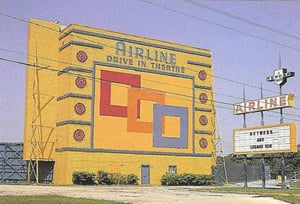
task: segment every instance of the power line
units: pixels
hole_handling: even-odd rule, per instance
[[[213,75],[210,75],[213,77],[228,81],[240,84],[249,86],[250,87],[257,88],[261,89],[261,87],[255,86],[251,84],[247,84],[243,82],[241,82],[234,80],[230,79],[226,79],[226,78]],[[31,22],[29,22],[23,19],[15,17],[9,16],[11,15],[4,14],[5,16],[10,17],[14,19],[20,20],[27,23],[31,23],[37,26],[44,27],[42,28],[53,30],[51,31],[59,32],[58,30],[51,28],[50,28],[46,26]],[[23,53],[11,50],[5,49],[0,48],[0,49],[4,51],[17,53],[19,54],[26,55],[28,55]],[[70,64],[69,62],[63,62],[47,58],[41,57],[40,58],[61,63]],[[78,38],[90,41],[92,40],[85,38],[80,37],[82,36],[77,36],[73,34],[73,36],[78,37]],[[197,72],[200,70],[195,70],[191,68],[186,68],[193,71]],[[268,89],[262,89],[268,91],[275,92],[275,91]],[[235,97],[233,96],[222,94],[223,95],[233,98]],[[101,44],[110,48],[112,48],[113,47],[107,45]],[[156,83],[160,83],[162,82],[157,82],[153,80],[150,80]],[[100,44],[99,43],[95,41],[91,41],[98,44]],[[217,94],[220,94],[216,92],[214,92]],[[31,56],[36,57],[38,56],[33,56],[33,55]],[[60,32],[63,33],[65,32]],[[169,83],[164,83],[167,84]],[[171,85],[173,84],[168,84]],[[90,67],[89,69],[91,69]],[[236,96],[235,98],[237,98]]]
[[[147,81],[149,81],[155,83],[163,84],[171,86],[174,86],[187,89],[190,89],[190,87],[186,87],[178,85],[176,85],[160,81],[157,81],[149,79],[144,79]],[[242,97],[238,97],[222,93],[214,92],[214,94],[219,95],[225,96],[231,98],[239,99],[243,99]],[[241,85],[245,85],[245,84],[245,83],[240,82],[233,80],[224,78],[211,75],[212,77],[216,77],[221,79],[233,82],[243,84]],[[39,58],[60,63],[70,64],[71,63],[59,61],[47,58],[41,57],[39,57]],[[28,55],[23,53],[11,50],[5,49],[0,48],[0,50],[2,50],[16,53],[25,55]],[[251,87],[257,88],[261,89],[261,87],[255,86],[250,84],[246,84],[247,85]],[[274,91],[268,89],[264,89],[266,90],[274,92]],[[193,71],[198,72],[198,70],[194,70],[190,68]],[[93,69],[90,67],[86,67],[84,68]],[[32,57],[37,57],[34,55],[32,55]],[[203,92],[208,92],[205,90],[203,90]],[[226,104],[229,105],[234,105],[232,104]],[[53,70],[56,71],[60,71],[58,70]],[[297,109],[296,106],[295,109]]]
[[[0,60],[9,62],[23,65],[37,68],[47,70],[54,72],[60,72],[61,70],[56,69],[49,66],[41,66],[33,64],[22,62],[15,60],[8,59],[0,57]],[[190,101],[194,100],[194,97],[188,95],[176,93],[168,91],[164,91],[158,90],[151,88],[146,87],[142,87],[140,88],[158,91],[162,92],[166,94],[173,95],[177,96],[176,98],[181,100]],[[217,105],[214,105],[218,108],[221,108],[231,110],[232,112],[232,107],[234,104],[222,101],[218,101],[213,99],[209,100],[209,101],[220,104],[225,105],[231,106],[231,108]],[[103,79],[95,77],[91,77],[86,75],[70,73],[71,72],[66,72],[66,74],[73,76],[83,76],[92,80],[103,81]],[[298,115],[286,113],[284,114],[287,115],[296,117],[300,117],[299,115]],[[300,121],[300,120],[294,119],[285,118],[285,119],[297,121]],[[178,96],[182,97],[185,97],[189,99],[178,98]],[[123,86],[120,84],[113,84],[116,86]],[[125,87],[129,88],[126,86],[125,86]],[[270,111],[273,112],[275,111]]]
[[[68,62],[64,62],[48,58],[41,57],[33,55],[31,55],[24,53],[13,50],[6,49],[4,48],[0,48],[0,50],[7,52],[9,52],[22,55],[27,56],[35,57],[50,61],[52,61],[60,63],[68,64],[69,65],[73,65]],[[244,98],[232,96],[228,96],[230,97],[238,99],[242,99]],[[195,70],[191,68],[185,68],[190,70],[196,72],[198,72],[198,70]],[[156,83],[161,83],[169,85],[172,85],[164,82],[158,82]],[[227,96],[224,94],[220,94],[222,93],[213,92],[217,94]],[[82,67],[84,68],[93,69],[90,67]],[[191,88],[189,87],[185,87],[181,86],[179,87],[186,88]],[[155,80],[148,80],[151,81],[155,82]],[[213,77],[214,77],[214,75],[210,75]],[[225,80],[227,79],[223,78],[221,78]],[[218,77],[216,78],[220,78],[222,77]],[[232,81],[234,80],[229,80]]]
[[[0,60],[9,62],[23,65],[27,66],[34,67],[41,69],[52,71],[57,73],[61,71],[61,70],[53,68],[49,66],[41,66],[33,64],[27,63],[9,59],[4,58],[0,57]],[[168,91],[163,91],[147,87],[139,87],[145,89],[157,91],[166,93],[166,94],[179,96],[189,98],[193,98],[193,97],[188,95],[182,94],[177,93]],[[91,77],[86,75],[78,74],[67,72],[64,73],[69,75],[76,76],[81,76],[86,77],[92,80],[103,81],[103,79],[96,77]],[[232,105],[232,104],[220,101],[210,100],[209,101],[223,104],[228,105]],[[192,101],[190,100],[184,99],[182,98],[177,98],[179,99],[188,101]],[[122,86],[124,85],[118,84],[113,84],[116,86]],[[128,88],[125,84],[124,87],[126,87]],[[161,82],[156,82],[159,83]],[[106,81],[105,79],[104,81]]]
[[[65,62],[54,60],[49,58],[39,57],[38,55],[38,57],[34,55],[30,55],[20,52],[12,50],[1,48],[0,49],[0,50],[8,52],[10,52],[23,55],[28,56],[30,56],[40,58],[46,60],[52,61],[60,63],[68,64],[69,65],[73,65],[67,62]],[[175,86],[174,84],[170,84],[165,82],[158,81],[147,79],[144,80],[149,81],[151,82],[163,84],[173,86]],[[228,95],[222,93],[214,92],[215,94],[220,95],[226,96],[231,98],[242,99],[244,98]],[[176,85],[177,86],[183,88],[190,89],[190,87],[186,87],[178,85]],[[186,68],[196,72],[198,72],[198,70],[194,70],[190,68]],[[93,69],[90,67],[84,67],[82,68]],[[206,90],[202,90],[205,92],[206,92]],[[214,76],[212,75],[211,75],[212,77]]]
[[[0,12],[0,15],[6,16],[6,17],[10,18],[31,24],[53,31],[62,33],[67,34],[69,34],[69,33],[63,32],[64,31],[59,31],[55,29],[29,21],[27,21],[27,20],[6,14]],[[247,86],[259,89],[261,89],[261,87],[250,84],[244,82],[240,82],[236,80],[229,79],[222,77],[214,75],[209,75],[211,76],[220,79]],[[80,39],[95,43],[106,47],[109,48],[114,49],[114,47],[101,43],[98,42],[87,38],[83,38],[82,36],[78,36],[74,34],[71,33],[70,34],[71,35]],[[41,57],[41,59],[45,59],[50,61],[61,62],[59,63],[71,64],[67,62],[63,62],[52,59]],[[272,92],[273,93],[277,93],[279,92],[269,89],[267,89],[263,88],[264,91]],[[186,68],[188,69],[195,72],[197,72],[200,70],[195,70],[191,68]],[[6,49],[0,48],[1,50],[8,51],[8,49]],[[15,52],[10,50],[10,51],[15,53],[19,53],[20,52]],[[149,3],[151,4],[158,5],[151,2]],[[142,0],[148,3],[150,2],[143,0]],[[27,55],[25,54],[21,53],[24,55]],[[38,56],[33,56],[36,57]]]
[[[159,4],[154,3],[146,0],[139,0],[145,3],[147,3],[170,11],[175,12],[182,15],[196,19],[206,23],[214,25],[229,30],[242,34],[255,38],[274,44],[279,45],[283,47],[289,48],[294,50],[300,52],[300,49],[278,42],[261,37],[253,34],[238,30],[238,29],[233,28],[220,24],[210,21],[200,18],[196,16],[191,15],[180,11],[163,6]],[[57,30],[41,25],[28,21],[24,19],[13,16],[0,12],[0,15],[17,20],[24,22],[33,24],[37,25],[41,27],[44,27],[53,31],[56,31],[57,33]]]
[[[281,31],[269,26],[260,24],[250,20],[243,18],[221,10],[211,7],[201,3],[198,1],[196,2],[192,0],[183,0],[190,3],[191,4],[207,9],[216,13],[222,14],[223,15],[234,19],[240,21],[244,22],[248,24],[253,25],[260,28],[276,33],[287,37],[294,38],[292,39],[300,40],[300,37],[286,32]]]
[[[287,48],[292,49],[292,50],[300,52],[300,49],[295,47],[278,42],[265,38],[259,36],[251,33],[242,31],[234,28],[217,23],[201,18],[196,16],[179,11],[175,9],[170,8],[147,0],[139,0],[145,3],[150,4],[163,9],[177,13],[200,21],[226,29],[232,31],[245,35],[258,39],[268,42],[272,44],[278,45]]]
[[[278,94],[279,92],[280,91],[275,91],[272,89],[270,89],[264,88],[260,86],[247,83],[238,81],[237,80],[229,79],[224,77],[213,75],[213,77],[223,80],[238,84],[245,86],[251,87],[252,88],[259,89],[263,91],[266,91],[272,93]],[[298,98],[300,99],[300,96],[296,96],[296,95],[293,97]]]
[[[262,90],[277,94],[278,92],[271,89],[262,88],[259,86],[231,79],[226,78],[219,76],[211,74],[206,74],[214,78],[220,79],[226,81],[230,81],[228,82],[235,83],[241,85],[247,86],[253,88]],[[62,61],[38,56],[34,55],[31,55],[17,51],[13,50],[6,49],[4,48],[0,48],[0,50],[7,52],[9,52],[26,56],[29,56],[42,59],[54,62],[61,63],[69,65],[74,65],[70,63]],[[215,94],[220,95],[226,96],[231,98],[242,99],[243,99],[242,97],[238,97],[230,95],[227,95],[222,93],[214,92]],[[158,82],[154,80],[147,79],[147,81],[152,81],[157,83],[161,83],[174,86],[174,85],[163,82]],[[190,70],[196,73],[197,73],[200,71],[195,69],[186,67],[186,69]],[[93,69],[90,67],[86,66],[82,66],[82,68]],[[300,98],[300,96],[295,96],[295,98]],[[186,88],[190,88],[181,86],[179,87]]]
[[[228,81],[239,84],[243,85],[247,85],[247,86],[259,89],[261,89],[262,88],[251,84],[247,84],[244,82],[240,82],[235,80],[229,79],[222,77],[221,77],[214,75],[210,75],[213,77],[218,78],[223,80]],[[3,51],[15,53],[27,56],[37,57],[35,55],[30,55],[20,52],[12,50],[1,48],[0,49],[0,50],[4,50]],[[46,60],[52,61],[60,63],[62,63],[70,65],[70,63],[68,62],[64,62],[48,58],[42,57],[38,57],[39,58]],[[242,99],[239,97],[223,94],[217,92],[213,92],[216,94],[226,96],[232,98]],[[147,81],[151,81],[157,83],[162,83],[168,85],[174,86],[173,84],[169,84],[164,82],[158,82],[154,80],[146,79]],[[191,68],[186,68],[188,69],[197,73],[198,73],[199,70],[195,70]],[[277,92],[270,89],[262,89],[267,91],[277,93]],[[93,69],[90,67],[82,67],[84,68]],[[45,26],[44,26],[44,28],[49,28]],[[188,87],[182,87],[184,88],[190,88]],[[38,24],[34,23],[36,24],[34,25],[40,25]],[[176,86],[178,86],[177,84]],[[181,87],[183,86],[179,86]],[[205,91],[204,89],[203,91]],[[296,95],[295,97],[297,97]]]

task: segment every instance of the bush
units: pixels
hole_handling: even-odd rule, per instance
[[[128,185],[133,185],[137,184],[138,178],[135,174],[131,174],[127,175],[118,173],[109,173],[101,170],[101,171],[98,172],[98,176],[97,179],[99,184],[104,185],[125,185],[130,184]]]
[[[112,184],[123,185],[127,184],[126,175],[118,173],[111,173],[110,175],[112,182]]]
[[[73,184],[84,185],[92,185],[96,184],[96,175],[95,173],[85,172],[74,172],[72,176],[72,178]]]
[[[129,174],[128,176],[127,174],[127,184],[132,185],[137,185],[138,184],[138,180],[139,180],[137,175],[133,174]]]
[[[172,174],[166,173],[166,174],[162,176],[161,181],[161,185],[174,186],[179,184],[179,178],[178,174]]]
[[[188,173],[180,174],[173,174],[167,173],[161,177],[161,185],[174,186],[194,186],[211,185],[214,183],[213,180],[213,176],[208,175],[192,174]]]
[[[179,175],[179,179],[180,179],[179,185],[186,185],[184,186],[189,185],[193,185],[195,183],[195,179],[197,175],[185,173],[181,175]]]
[[[109,173],[106,172],[101,170],[101,171],[98,172],[98,178],[97,176],[98,184],[105,185],[109,185],[113,184],[112,181],[111,176],[110,178]]]

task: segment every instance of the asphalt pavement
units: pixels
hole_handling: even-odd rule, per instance
[[[214,204],[229,204],[233,203],[244,204],[285,204],[286,202],[276,200],[269,197],[264,197],[257,195],[226,194],[222,193],[211,193],[200,191],[198,190],[209,187],[177,187],[155,186],[74,186],[76,185],[68,186],[40,185],[0,185],[0,196],[3,195],[58,195],[70,197],[76,197],[111,200],[137,204]],[[248,182],[249,186],[255,186],[259,185],[259,182]],[[231,185],[237,187],[243,187],[243,183]],[[274,181],[272,185],[276,186],[279,183]]]

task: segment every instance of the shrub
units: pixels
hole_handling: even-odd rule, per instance
[[[161,185],[176,186],[194,186],[211,185],[215,182],[213,182],[213,177],[209,175],[192,174],[188,173],[180,174],[173,174],[167,173],[161,177]]]
[[[109,175],[112,181],[112,184],[123,185],[127,184],[126,175],[118,173],[112,173]]]
[[[74,172],[72,176],[72,178],[73,184],[84,185],[92,185],[96,184],[96,175],[95,173],[85,172]]]
[[[161,181],[161,185],[166,185],[171,186],[178,185],[179,183],[179,176],[178,174],[174,174],[166,173],[166,174],[162,176]]]
[[[179,185],[192,185],[195,179],[196,175],[192,174],[185,173],[181,175],[179,175],[179,176],[180,182],[179,180]]]
[[[127,174],[127,184],[132,185],[137,185],[138,184],[138,180],[139,180],[137,175],[133,174],[129,174],[128,176]]]
[[[109,173],[101,170],[98,172],[98,176],[97,179],[99,184],[104,185],[128,185],[126,184],[132,185],[137,184],[138,178],[139,177],[134,174],[131,174],[127,175],[119,173]]]
[[[112,180],[109,174],[110,173],[108,173],[104,171],[100,170],[98,173],[98,178],[97,176],[98,184],[105,185],[109,185],[113,184]]]

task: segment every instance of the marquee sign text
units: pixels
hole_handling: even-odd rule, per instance
[[[283,108],[289,107],[293,107],[294,105],[294,95],[292,94],[287,94],[283,95],[277,96],[272,97],[254,100],[242,102],[240,103],[234,104],[234,110],[233,114],[237,115],[256,112],[269,110]]]
[[[296,135],[296,127],[295,123],[289,123],[285,124],[281,124],[265,126],[235,129],[233,130],[233,134],[234,154],[258,154],[267,153],[290,152],[297,152]]]
[[[115,44],[115,54],[106,56],[106,62],[127,66],[132,66],[141,68],[152,69],[161,72],[169,72],[179,74],[185,74],[185,67],[179,66],[176,62],[176,53],[170,51],[155,49],[152,47],[142,47],[137,45],[131,45],[123,41],[117,41]]]

